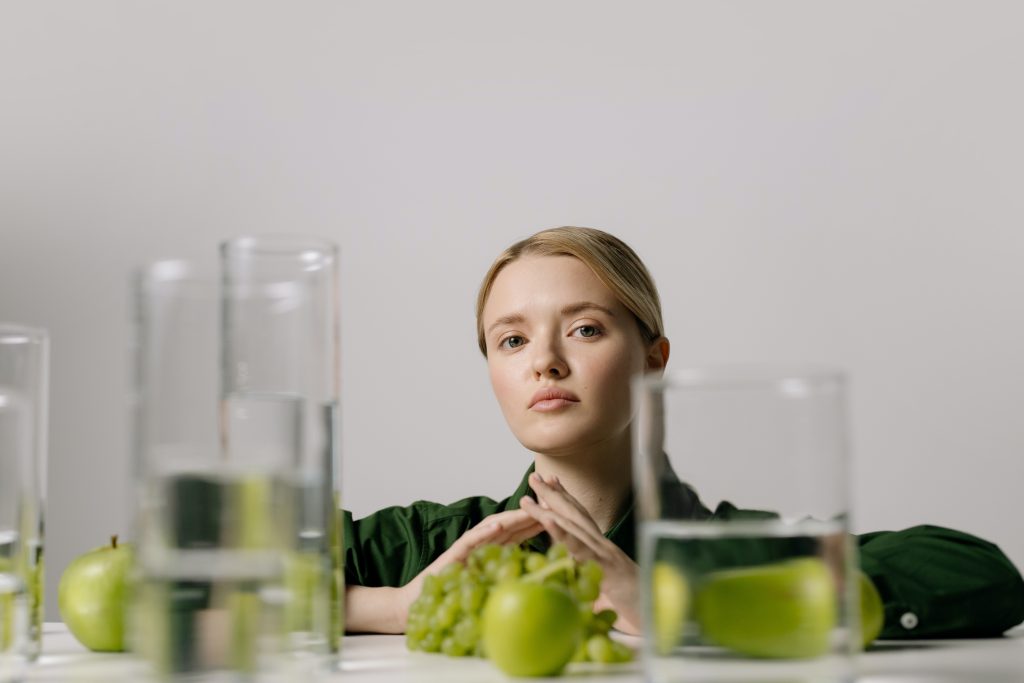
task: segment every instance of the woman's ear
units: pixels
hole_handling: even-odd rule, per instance
[[[667,364],[670,353],[670,341],[665,337],[660,337],[648,347],[646,362],[646,368],[648,372],[656,372],[661,374]]]

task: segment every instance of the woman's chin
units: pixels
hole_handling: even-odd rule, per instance
[[[590,458],[600,453],[602,457],[608,457],[609,453],[630,452],[631,442],[628,417],[617,415],[604,415],[597,419],[563,421],[559,423],[520,425],[521,429],[513,431],[518,441],[528,450],[534,453],[551,457],[568,458],[579,455],[584,458]]]
[[[528,450],[534,453],[557,457],[565,457],[570,456],[577,452],[588,450],[584,444],[593,440],[586,438],[594,433],[563,430],[556,434],[533,434],[518,436],[520,443]]]

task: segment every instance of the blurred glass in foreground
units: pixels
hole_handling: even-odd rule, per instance
[[[638,378],[634,384],[634,405],[638,411],[634,441],[634,471],[640,526],[640,558],[645,629],[644,667],[648,681],[791,681],[795,683],[852,680],[852,657],[860,644],[852,578],[855,558],[849,535],[849,504],[844,381],[838,373],[807,368],[725,367],[684,371],[673,376]]]
[[[135,418],[137,567],[131,621],[132,648],[147,656],[159,678],[215,680],[273,680],[287,672],[287,641],[285,623],[289,606],[285,567],[293,548],[290,536],[294,508],[293,465],[300,435],[294,403],[272,410],[263,428],[265,441],[250,449],[228,444],[223,436],[232,409],[221,400],[222,304],[219,277],[200,274],[189,262],[158,262],[141,273],[136,286],[137,349]]]
[[[290,236],[245,236],[221,244],[221,267],[224,295],[223,387],[225,444],[228,453],[244,452],[248,458],[263,458],[265,449],[290,449],[295,504],[284,579],[291,596],[285,618],[291,654],[319,668],[336,668],[343,628],[341,546],[338,518],[339,323],[338,302],[338,253],[335,244],[318,238]],[[288,443],[278,443],[287,435]]]
[[[48,335],[45,330],[0,323],[0,682],[20,680],[28,663],[40,655],[43,615],[43,540],[46,481],[49,347]]]

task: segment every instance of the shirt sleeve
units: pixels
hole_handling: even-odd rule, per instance
[[[882,531],[857,536],[861,567],[878,589],[883,602],[885,619],[881,638],[894,639],[980,637],[997,636],[1024,621],[1024,581],[1016,568],[996,545],[966,533],[933,525],[920,525],[900,531]],[[770,561],[795,552],[795,548],[780,541],[758,543],[734,544],[730,548],[743,553],[742,557]],[[714,511],[712,518],[727,520],[751,520],[772,518],[774,513],[740,509],[724,501]]]
[[[884,603],[885,623],[881,637],[896,639],[975,637],[997,636],[1024,620],[1024,583],[1019,572],[996,545],[962,532],[936,526],[922,525],[895,532],[887,531],[865,534],[858,537],[861,567],[877,587]]]
[[[402,586],[418,574],[467,530],[489,515],[501,508],[501,504],[485,497],[472,497],[447,505],[426,501],[419,501],[407,506],[388,507],[355,521],[350,511],[344,510],[342,526],[346,585],[377,586]]]

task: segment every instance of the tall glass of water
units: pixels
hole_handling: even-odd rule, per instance
[[[43,525],[46,484],[49,346],[47,331],[18,325],[0,324],[0,681],[15,680],[23,663],[37,659],[40,652],[43,615]]]
[[[644,660],[649,681],[791,681],[796,683],[852,680],[852,657],[860,645],[856,605],[855,550],[849,535],[850,509],[844,379],[838,372],[804,367],[726,367],[688,370],[672,376],[638,378],[634,384],[634,404],[638,411],[634,439],[634,472],[640,524],[640,559],[646,629]]]
[[[286,619],[291,655],[331,668],[336,665],[343,622],[341,551],[337,493],[339,365],[338,256],[336,245],[323,239],[291,236],[244,236],[226,242],[220,247],[225,309],[223,315],[224,334],[223,387],[226,444],[229,451],[254,451],[267,442],[266,427],[285,419],[297,421],[298,429],[294,487],[296,503],[292,535],[295,551],[289,556],[285,569],[290,601]]]
[[[137,332],[135,426],[137,569],[132,612],[132,647],[148,657],[160,679],[260,680],[281,673],[287,645],[284,626],[288,604],[285,564],[292,550],[293,464],[301,435],[295,410],[265,411],[260,442],[245,445],[226,442],[225,433],[230,411],[221,401],[221,287],[217,273],[204,273],[185,261],[167,261],[154,264],[142,272],[137,283]]]

